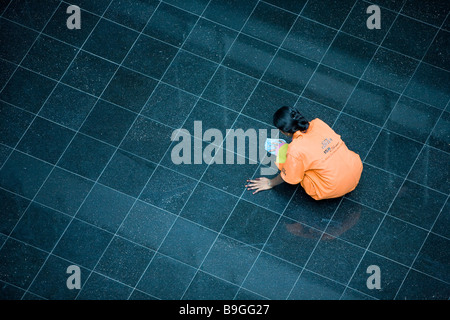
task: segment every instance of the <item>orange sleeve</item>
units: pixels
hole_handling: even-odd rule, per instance
[[[288,153],[286,157],[286,160],[281,171],[281,176],[284,181],[290,184],[297,184],[301,182],[303,180],[304,176],[304,166],[303,161]]]

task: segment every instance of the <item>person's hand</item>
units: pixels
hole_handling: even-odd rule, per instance
[[[260,177],[262,178],[257,178],[253,180],[247,180],[247,185],[244,187],[247,187],[248,190],[256,190],[252,193],[255,194],[264,190],[268,190],[272,188],[271,184],[270,183],[271,180],[265,177]]]

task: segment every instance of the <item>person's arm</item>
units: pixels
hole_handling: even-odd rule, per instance
[[[247,180],[248,184],[245,187],[249,190],[256,190],[252,193],[255,194],[259,192],[259,191],[268,190],[284,182],[280,174],[275,177],[275,178],[271,179],[264,177],[257,178],[253,180]]]

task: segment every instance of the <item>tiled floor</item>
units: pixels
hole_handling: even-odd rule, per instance
[[[68,2],[56,0],[6,0],[0,2],[0,299],[448,299],[450,295],[450,80],[450,2],[409,0],[371,1],[355,0],[163,0],[73,0],[81,9],[81,30],[69,30],[66,26]],[[191,131],[195,120],[201,120],[204,129],[270,128],[273,111],[284,104],[297,106],[309,119],[321,118],[336,130],[351,149],[360,154],[364,162],[364,171],[358,189],[342,198],[316,202],[296,186],[285,185],[254,195],[244,189],[245,179],[260,175],[261,166],[237,155],[245,164],[174,164],[170,154],[177,142],[170,140],[175,129],[183,127]],[[381,30],[368,30],[366,7],[375,3],[381,7]],[[81,267],[81,289],[67,289],[66,282],[70,265]],[[379,266],[381,290],[367,288],[368,266]],[[200,142],[200,147],[206,148],[209,142]]]

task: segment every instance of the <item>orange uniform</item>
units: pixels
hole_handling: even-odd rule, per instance
[[[363,167],[362,162],[359,155],[349,150],[339,135],[334,132],[326,123],[319,119],[315,119],[310,122],[308,130],[304,133],[298,131],[294,133],[292,141],[288,146],[285,162],[278,164],[281,171],[281,176],[284,181],[291,184],[296,184],[300,183],[308,195],[317,200],[339,197],[355,189],[360,179]]]

